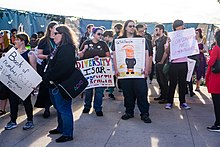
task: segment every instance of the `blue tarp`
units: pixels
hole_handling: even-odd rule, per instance
[[[89,24],[94,24],[95,27],[98,27],[103,26],[107,29],[111,29],[112,27],[112,21],[108,20],[99,20],[85,19],[80,19],[80,32],[82,36],[86,31],[86,26]]]
[[[21,12],[13,10],[6,9],[2,9],[1,11],[0,9],[0,15],[2,16],[0,19],[0,30],[10,30],[13,28],[19,29],[18,28],[18,27],[20,24],[20,23],[24,26],[24,30],[28,35],[32,35],[32,34],[37,32],[40,31],[45,31],[48,24],[51,20],[46,18],[43,14],[38,13],[34,13],[28,12],[30,13],[25,12]]]

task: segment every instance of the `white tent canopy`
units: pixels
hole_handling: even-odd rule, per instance
[[[125,1],[113,0],[109,1],[101,0],[92,0],[94,1],[86,0],[83,1],[81,0],[27,0],[0,0],[0,7],[12,9],[22,10],[36,12],[53,14],[69,16],[73,16],[85,18],[96,19],[122,20],[132,19],[140,21],[149,22],[172,22],[176,19],[181,19],[185,22],[192,23],[190,22],[205,23],[220,24],[220,4],[215,0],[184,0],[186,1],[178,0],[151,0]]]

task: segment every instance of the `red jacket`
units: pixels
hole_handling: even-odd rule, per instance
[[[211,71],[211,67],[213,66],[217,59],[220,60],[220,47],[218,46],[214,46],[210,55],[210,59],[208,63],[208,67],[206,75],[206,82],[207,88],[209,93],[218,94],[220,94],[220,73],[214,73]]]

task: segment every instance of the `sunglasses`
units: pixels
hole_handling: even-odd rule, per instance
[[[60,34],[62,33],[56,32],[54,32],[54,35]]]
[[[4,32],[2,30],[0,33],[1,36],[4,36]]]
[[[104,34],[100,33],[97,33],[98,36],[102,36]]]
[[[135,25],[130,25],[127,27],[131,28],[135,28]]]

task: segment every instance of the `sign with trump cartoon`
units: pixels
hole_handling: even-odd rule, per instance
[[[124,38],[120,39],[116,39],[115,42],[115,48],[116,58],[117,68],[119,72],[119,79],[132,78],[144,78],[144,74],[142,74],[143,71],[145,67],[145,39],[143,38]]]

